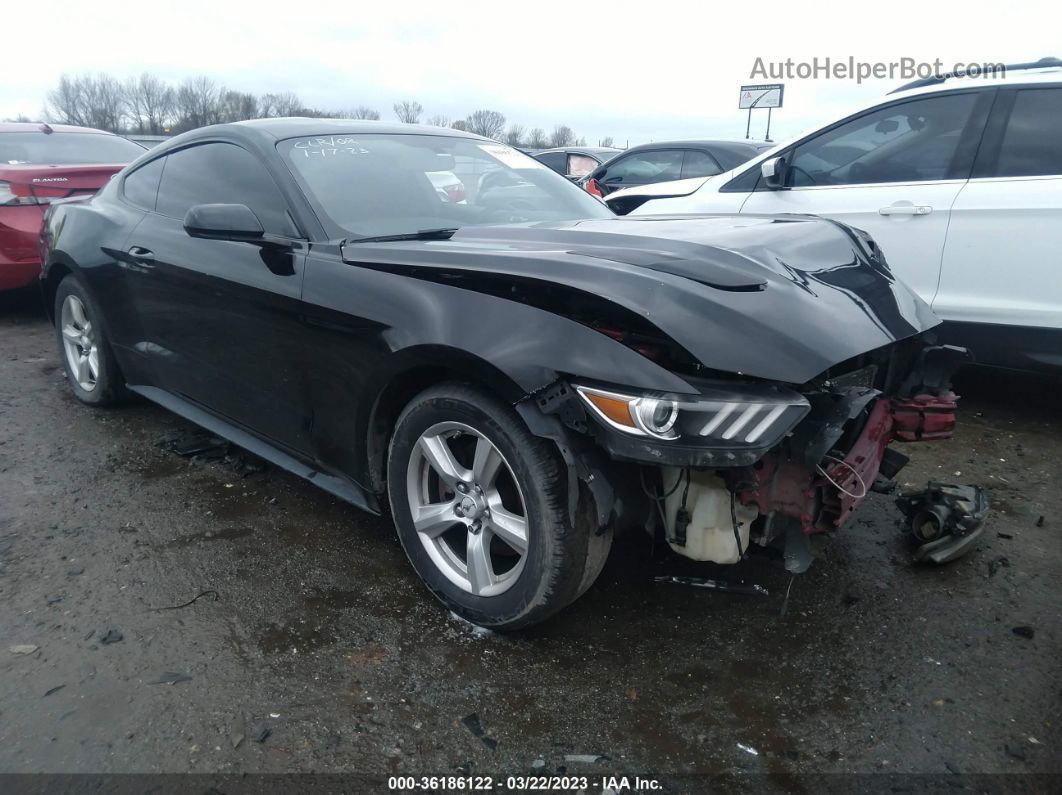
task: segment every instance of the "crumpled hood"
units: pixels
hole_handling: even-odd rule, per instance
[[[830,367],[859,354],[920,333],[940,322],[921,299],[892,276],[879,253],[858,233],[842,224],[809,216],[655,216],[460,229],[450,240],[350,244],[343,247],[346,261],[368,266],[400,266],[403,273],[421,278],[446,279],[447,274],[460,275],[462,288],[477,289],[470,272],[480,271],[494,285],[503,278],[540,281],[605,298],[645,318],[709,368],[790,383],[804,383]]]

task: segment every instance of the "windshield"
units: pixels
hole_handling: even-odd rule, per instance
[[[482,225],[614,217],[607,207],[541,163],[508,146],[488,141],[444,136],[395,134],[353,134],[299,138],[280,142],[277,147],[298,180],[302,183],[335,236],[362,237],[414,233],[421,230]]]
[[[100,133],[73,133],[55,132],[48,134],[41,132],[17,132],[13,133],[0,133],[0,164],[13,165],[33,164],[58,165],[128,164],[145,151],[143,147],[119,136]]]

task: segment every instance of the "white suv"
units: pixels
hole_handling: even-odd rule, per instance
[[[915,82],[835,122],[777,146],[733,170],[716,176],[629,189],[612,194],[607,200],[618,212],[645,215],[703,213],[779,214],[808,213],[836,219],[867,231],[882,249],[894,273],[923,297],[944,321],[941,339],[970,347],[978,362],[1012,368],[1062,371],[1062,60],[1047,60],[1008,68],[1006,77],[978,78],[948,76]]]

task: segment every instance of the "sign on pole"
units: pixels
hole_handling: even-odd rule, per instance
[[[746,139],[749,139],[752,111],[756,109],[768,109],[767,133],[764,139],[769,140],[771,117],[772,108],[781,108],[783,99],[784,84],[763,84],[761,85],[747,85],[741,86],[739,98],[739,109],[748,109],[748,116],[746,130]]]
[[[750,85],[740,86],[739,109],[768,108],[778,108],[782,107],[784,88],[784,84],[765,84],[761,85]]]

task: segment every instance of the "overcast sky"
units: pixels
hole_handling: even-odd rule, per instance
[[[1062,3],[824,3],[807,1],[731,3],[645,1],[640,2],[486,3],[450,0],[381,3],[244,0],[138,0],[50,0],[46,3],[6,0],[2,14],[3,52],[0,79],[0,119],[23,113],[37,118],[60,74],[102,71],[124,78],[147,70],[174,81],[203,73],[232,88],[255,93],[293,91],[308,105],[329,109],[369,105],[392,119],[391,103],[406,98],[421,101],[426,113],[460,118],[479,107],[499,110],[512,122],[548,130],[562,122],[592,143],[609,134],[620,144],[685,137],[744,137],[746,116],[736,108],[740,84],[762,82],[749,76],[758,57],[768,61],[826,59],[888,62],[907,57],[920,61],[1011,63],[1061,55]],[[871,101],[902,82],[823,79],[786,80],[785,106],[773,116],[772,136],[776,141],[833,117],[854,104]],[[766,112],[754,114],[753,135],[763,137]]]

